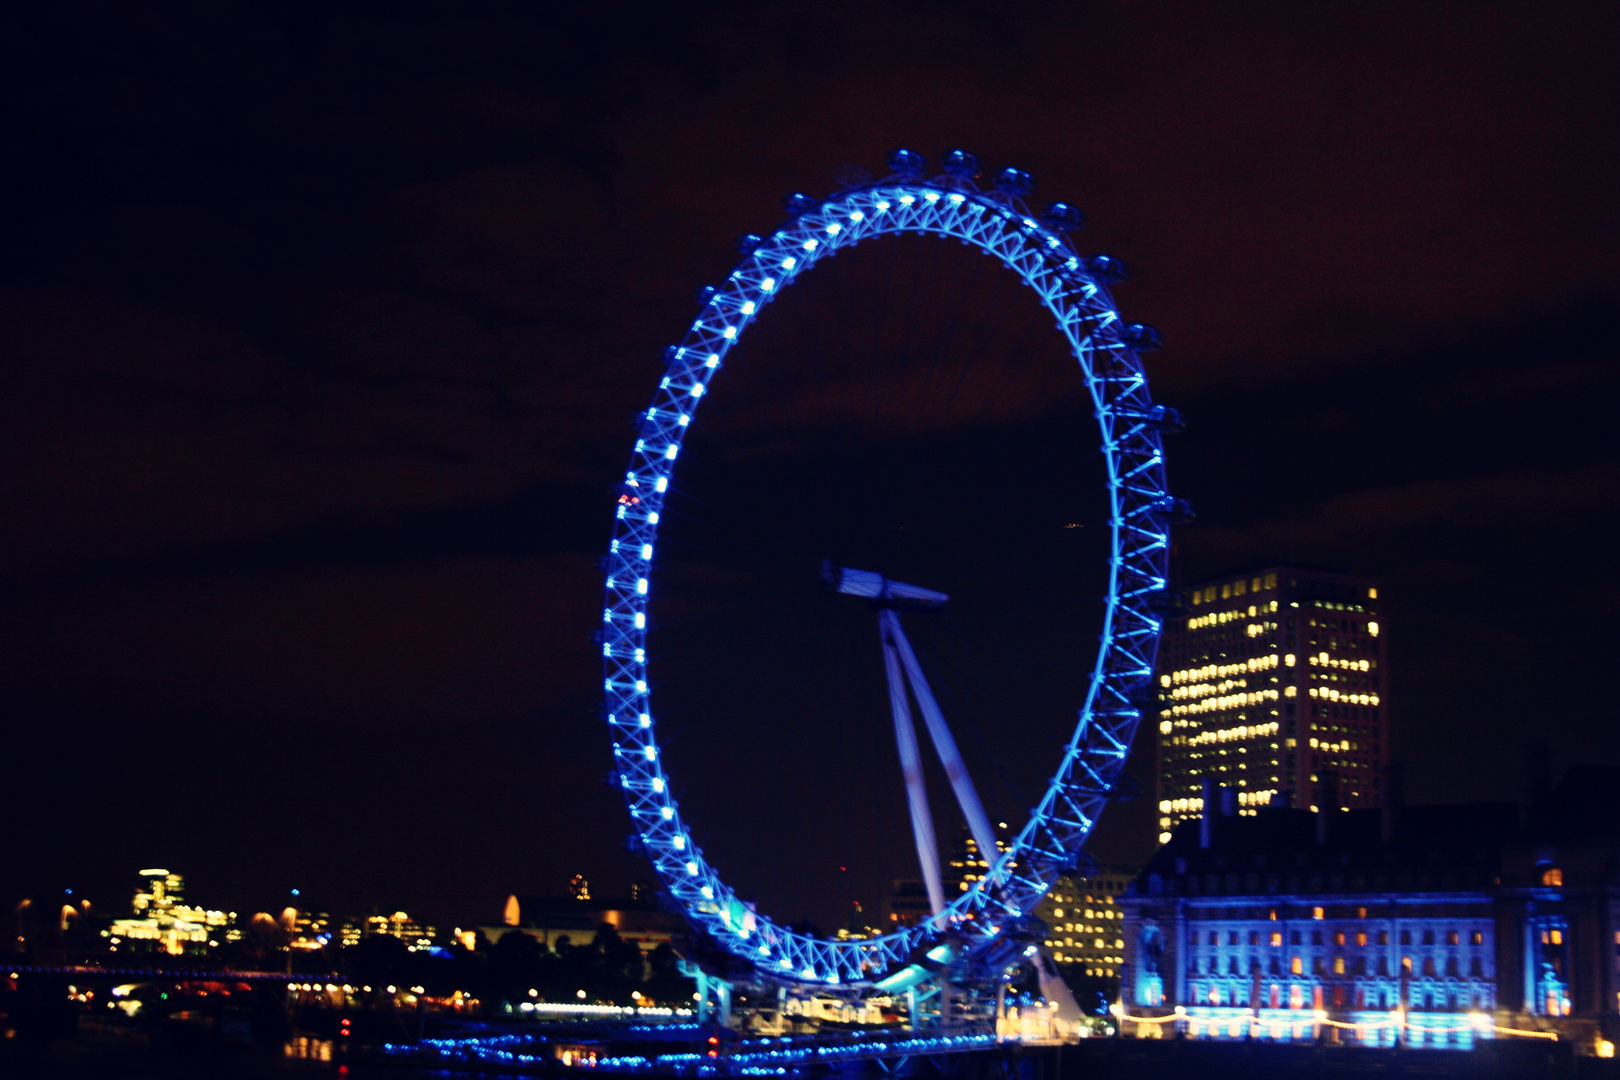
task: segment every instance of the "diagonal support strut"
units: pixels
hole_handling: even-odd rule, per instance
[[[882,614],[889,622],[892,635],[936,749],[979,851],[987,866],[993,866],[999,853],[996,838],[959,750],[909,642],[901,628],[898,616],[892,609],[885,609]]]
[[[993,865],[1000,852],[996,838],[956,743],[899,620],[898,604],[937,606],[948,601],[947,594],[890,580],[877,573],[832,566],[830,561],[823,564],[822,579],[838,592],[874,598],[879,610],[880,631],[897,742],[917,850],[932,911],[937,916],[946,906],[937,845],[906,684],[920,707],[932,741],[985,865]]]
[[[903,661],[895,640],[899,628],[892,611],[884,610],[880,618],[885,664],[898,749],[906,788],[915,842],[933,914],[938,914],[946,907],[937,843],[927,796],[918,743],[909,706],[903,672]]]

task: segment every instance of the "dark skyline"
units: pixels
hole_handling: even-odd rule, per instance
[[[600,671],[591,641],[611,499],[663,349],[693,317],[692,290],[728,272],[735,235],[772,229],[787,191],[827,192],[852,164],[880,174],[886,150],[966,147],[1091,215],[1079,246],[1125,258],[1134,276],[1115,292],[1126,316],[1161,327],[1169,346],[1149,360],[1156,395],[1188,417],[1167,458],[1172,488],[1200,510],[1176,536],[1177,581],[1292,558],[1386,581],[1393,747],[1414,802],[1513,796],[1525,741],[1548,741],[1556,764],[1620,761],[1620,729],[1588,681],[1605,670],[1618,634],[1601,612],[1620,476],[1608,430],[1619,349],[1613,9],[1598,4],[1404,5],[719,5],[671,11],[605,3],[565,15],[534,7],[217,7],[201,15],[37,6],[6,15],[4,80],[17,117],[7,153],[0,333],[6,465],[0,472],[0,731],[10,761],[0,897],[63,883],[120,906],[138,866],[170,865],[202,900],[247,906],[296,886],[338,909],[384,903],[437,919],[495,918],[505,893],[556,891],[577,871],[615,891],[636,873],[621,802],[601,782],[609,741],[593,714]],[[891,461],[955,454],[1003,477],[1006,496],[1068,509],[1041,470],[1091,423],[1051,385],[1019,382],[1016,333],[993,356],[1012,405],[921,411]],[[686,713],[670,752],[723,871],[834,894],[838,846],[769,846],[737,821],[750,798],[742,752],[702,752],[704,707],[744,715],[726,694],[669,689]],[[720,587],[670,649],[759,614]],[[795,754],[808,778],[832,775],[825,740],[767,731],[757,746]],[[1129,809],[1105,823],[1100,854],[1130,853],[1148,816]],[[1008,803],[1051,763],[1022,746],[1006,753]],[[765,457],[687,477],[733,497]],[[969,531],[937,573],[1020,537]],[[820,432],[840,407],[800,405],[776,430]],[[824,479],[803,492],[830,524],[839,493]],[[1036,620],[1030,632],[1057,650],[1076,627]],[[811,638],[847,614],[830,610],[795,629]],[[1018,678],[1013,659],[991,657],[985,680]],[[836,820],[860,855],[860,816]],[[883,267],[851,262],[843,281]]]

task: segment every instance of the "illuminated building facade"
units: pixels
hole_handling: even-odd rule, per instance
[[[916,925],[929,917],[932,911],[925,883],[920,879],[900,879],[894,881],[890,893],[885,899],[882,919],[885,929],[890,931],[903,927]]]
[[[593,898],[587,889],[566,897],[538,897],[510,895],[504,905],[502,926],[481,926],[480,931],[492,944],[508,933],[518,931],[529,934],[553,950],[565,939],[572,945],[589,944],[602,926],[611,926],[623,941],[635,943],[647,954],[665,942],[672,944],[688,930],[682,915],[668,911],[654,899],[610,898]]]
[[[200,953],[221,943],[237,914],[186,905],[183,877],[166,869],[154,868],[139,871],[140,881],[132,903],[132,917],[114,920],[104,934],[112,951],[163,952],[173,955]]]
[[[411,952],[430,950],[435,947],[436,927],[416,923],[404,910],[385,915],[378,913],[356,919],[348,920],[338,928],[339,940],[345,948],[359,943],[363,938],[383,935],[395,937],[405,942]]]
[[[989,865],[980,852],[979,847],[966,826],[961,826],[952,845],[950,858],[943,874],[947,903],[957,895],[967,891],[988,872]],[[1012,840],[1006,822],[996,822],[995,828],[998,850],[1002,853],[1008,850]]]
[[[1123,897],[1126,956],[1121,1005],[1140,1020],[1132,1034],[1250,1037],[1465,1048],[1484,1037],[1573,1038],[1600,1052],[1620,1036],[1620,769],[1577,769],[1526,818],[1514,802],[1320,812],[1273,806],[1246,817],[1232,811],[1180,824]]]
[[[295,950],[309,952],[322,950],[334,937],[331,916],[325,912],[288,908],[283,912],[282,923],[288,930],[288,948]]]
[[[942,880],[947,904],[961,893],[968,891],[988,870],[988,865],[966,825],[959,827],[952,843],[948,860],[942,868]],[[916,925],[930,917],[932,910],[924,881],[902,879],[894,881],[892,891],[885,901],[882,921],[886,930],[891,931],[903,927]],[[997,822],[995,826],[998,847],[1005,852],[1008,842],[1006,822]]]
[[[1206,779],[1231,791],[1239,814],[1250,815],[1275,801],[1310,807],[1326,796],[1342,809],[1380,805],[1389,750],[1384,627],[1379,615],[1379,584],[1375,580],[1328,571],[1282,566],[1219,578],[1184,589],[1185,609],[1167,621],[1159,660],[1156,773],[1161,843],[1177,823],[1202,814]]]
[[[1124,961],[1124,913],[1119,899],[1141,868],[1105,865],[1095,876],[1083,878],[1060,877],[1034,912],[1049,928],[1047,947],[1057,964],[1064,965],[1066,973],[1092,978],[1116,978]]]

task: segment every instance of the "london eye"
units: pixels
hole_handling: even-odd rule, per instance
[[[1086,864],[1082,849],[1109,800],[1128,794],[1133,784],[1122,770],[1151,688],[1159,636],[1167,605],[1169,526],[1191,512],[1166,489],[1162,436],[1180,426],[1175,411],[1153,402],[1141,356],[1161,344],[1156,330],[1121,318],[1109,290],[1125,273],[1118,259],[1080,253],[1073,238],[1085,216],[1062,201],[1032,211],[1029,174],[1009,167],[981,187],[978,159],[960,149],[946,154],[937,175],[915,151],[897,150],[888,157],[890,176],[847,187],[829,198],[790,197],[787,221],[769,235],[743,237],[741,261],[719,285],[700,294],[701,309],[680,342],[665,350],[665,371],[648,407],[638,415],[634,451],[618,490],[606,575],[602,628],[604,714],[612,736],[616,783],[624,790],[636,842],[695,928],[765,977],[810,986],[894,989],[956,963],[994,974],[1026,949],[1025,921],[1056,878]],[[979,250],[1033,292],[1076,366],[1088,398],[1103,476],[1106,573],[1095,615],[1099,629],[1068,737],[1042,794],[1006,841],[997,842],[943,717],[901,627],[900,612],[910,605],[942,604],[946,594],[892,581],[875,571],[826,566],[828,585],[875,602],[918,855],[929,896],[928,917],[883,934],[839,939],[796,928],[752,908],[706,859],[666,773],[648,647],[649,612],[659,591],[654,572],[660,529],[685,444],[718,373],[746,334],[781,294],[839,251],[894,234],[952,239]],[[918,751],[907,699],[915,699],[988,869],[954,898],[942,890],[926,794],[912,776]]]

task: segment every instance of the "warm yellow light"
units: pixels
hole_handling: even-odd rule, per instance
[[[1368,622],[1368,632],[1370,636],[1378,636],[1379,632],[1379,627],[1377,622]]]

